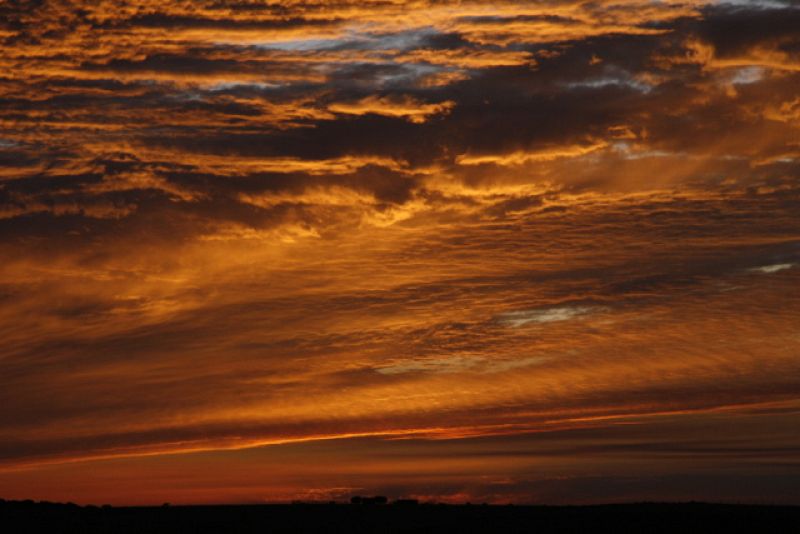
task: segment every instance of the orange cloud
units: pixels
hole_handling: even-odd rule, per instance
[[[452,100],[433,104],[426,104],[407,96],[403,97],[379,97],[373,95],[355,102],[338,102],[328,105],[328,109],[335,113],[355,115],[361,115],[370,113],[392,117],[401,117],[415,123],[423,123],[431,116],[447,113],[455,104]]]

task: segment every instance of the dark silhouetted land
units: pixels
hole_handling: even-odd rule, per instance
[[[569,533],[573,532],[712,533],[743,532],[765,533],[800,532],[800,507],[708,504],[701,503],[667,504],[650,503],[586,506],[505,506],[418,504],[410,500],[392,504],[310,504],[215,506],[101,507],[26,501],[0,501],[0,529],[13,534],[32,532],[77,533],[149,533],[252,533],[317,532],[333,533],[492,532]]]

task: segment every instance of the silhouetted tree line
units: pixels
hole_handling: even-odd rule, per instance
[[[357,495],[350,498],[350,503],[354,505],[384,505],[389,503],[388,498],[384,496],[380,496],[366,497]],[[414,499],[401,498],[394,501],[390,504],[405,506],[419,504],[418,500]]]
[[[399,499],[391,502],[384,496],[355,496],[349,505],[330,503],[298,503],[294,505],[198,506],[161,506],[139,507],[78,505],[46,502],[0,500],[0,532],[14,534],[42,533],[77,534],[185,534],[247,534],[313,532],[329,534],[358,532],[387,534],[415,532],[456,533],[460,534],[505,532],[518,533],[605,533],[624,534],[631,532],[652,534],[754,532],[764,533],[797,532],[800,524],[800,506],[732,505],[693,503],[644,503],[590,506],[476,506],[437,504],[421,505],[414,499]]]

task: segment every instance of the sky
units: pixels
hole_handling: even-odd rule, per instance
[[[0,497],[102,504],[245,503],[346,499],[357,493],[445,502],[584,503],[653,500],[800,503],[800,5],[791,1],[511,0],[315,0],[13,0],[0,7]]]

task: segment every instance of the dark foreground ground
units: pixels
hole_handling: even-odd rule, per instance
[[[26,501],[22,502],[0,502],[0,531],[11,533],[42,532],[91,534],[96,533],[278,533],[282,532],[369,533],[430,532],[524,532],[537,533],[602,532],[683,533],[692,532],[715,533],[740,532],[769,533],[800,533],[800,507],[721,505],[696,503],[676,504],[628,504],[578,507],[545,506],[425,505],[371,505],[315,504],[232,506],[108,507],[100,508]]]

